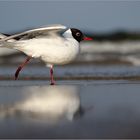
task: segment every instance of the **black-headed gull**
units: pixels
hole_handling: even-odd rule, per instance
[[[91,38],[87,37],[85,37],[81,31],[77,29],[73,28],[68,28],[65,26],[61,25],[57,24],[59,25],[52,25],[44,27],[34,29],[30,30],[7,37],[2,38],[0,41],[0,47],[6,47],[15,49],[25,53],[28,56],[24,63],[21,64],[18,68],[15,74],[15,79],[17,79],[20,71],[30,60],[32,58],[39,58],[46,63],[47,66],[50,67],[51,83],[51,85],[54,85],[53,70],[53,66],[56,65],[61,65],[66,64],[70,62],[76,58],[80,51],[79,43],[83,40],[92,40]]]

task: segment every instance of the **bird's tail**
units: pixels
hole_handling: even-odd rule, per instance
[[[2,41],[2,39],[3,39],[9,36],[10,35],[7,35],[0,33],[0,47],[12,48],[13,44],[13,42],[17,41],[14,39],[10,39],[6,41]]]
[[[0,39],[2,39],[6,37],[7,37],[7,36],[1,33],[0,34]]]

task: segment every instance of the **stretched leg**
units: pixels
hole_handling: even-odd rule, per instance
[[[54,85],[55,84],[53,74],[53,66],[51,66],[50,71],[51,81],[50,85]]]
[[[19,73],[26,64],[30,61],[31,57],[29,55],[24,62],[19,66],[15,73],[15,80],[17,80]]]

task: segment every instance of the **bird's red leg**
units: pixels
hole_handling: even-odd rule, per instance
[[[50,85],[55,85],[53,74],[53,65],[50,69],[51,82]]]
[[[19,66],[15,73],[15,80],[17,80],[19,73],[25,65],[29,62],[32,57],[28,56],[24,62]]]

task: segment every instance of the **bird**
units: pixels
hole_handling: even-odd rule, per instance
[[[37,28],[36,28],[19,33],[10,36],[6,36],[6,37],[1,35],[0,43],[0,47],[5,47],[13,49],[15,49],[22,52],[27,55],[27,57],[25,61],[18,67],[15,73],[15,80],[17,80],[20,72],[23,68],[32,58],[38,58],[45,62],[46,66],[50,68],[50,85],[54,85],[55,83],[54,77],[53,74],[53,69],[54,65],[62,65],[67,64],[74,60],[78,55],[80,52],[80,42],[84,40],[92,40],[92,38],[88,37],[85,36],[79,29],[75,28],[69,28],[63,25],[59,24],[54,24],[52,25],[44,26]]]

